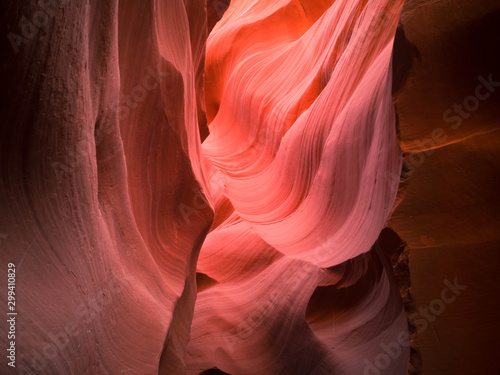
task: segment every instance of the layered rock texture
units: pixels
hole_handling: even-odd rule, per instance
[[[399,121],[400,143],[407,163],[408,177],[402,185],[403,199],[391,217],[389,224],[407,243],[411,278],[411,294],[414,299],[416,327],[415,343],[421,354],[423,374],[494,374],[500,372],[500,365],[493,359],[500,349],[499,338],[500,290],[496,276],[500,261],[500,202],[498,193],[500,158],[500,53],[497,47],[500,43],[500,5],[498,1],[416,1],[406,0],[400,19],[407,41],[397,37],[394,49],[395,80],[398,67],[411,66],[405,86],[395,97]],[[446,280],[468,288],[458,290],[459,295],[447,294],[441,305],[441,292],[447,287]],[[430,306],[427,317],[419,310]]]
[[[201,191],[204,177],[201,155],[201,134],[207,134],[203,96],[203,65],[206,34],[204,2],[156,1],[104,1],[74,2],[50,3],[21,2],[4,5],[2,25],[25,38],[18,43],[14,38],[3,63],[4,100],[0,147],[2,170],[1,192],[2,230],[9,236],[2,240],[2,259],[17,265],[17,372],[43,374],[175,374],[184,372],[184,351],[188,340],[196,294],[195,268],[199,250],[213,219],[213,212]],[[194,200],[200,209],[187,222],[180,213],[179,205],[192,205]],[[26,21],[36,28],[31,38],[23,34]],[[9,370],[3,360],[2,374]]]
[[[231,374],[265,374],[286,373],[343,374],[362,373],[375,362],[382,343],[397,343],[401,334],[403,345],[398,347],[397,357],[382,365],[391,373],[406,373],[409,359],[407,323],[398,290],[390,275],[390,269],[373,246],[394,206],[402,160],[396,137],[395,115],[391,95],[391,57],[393,41],[402,2],[276,2],[271,5],[263,2],[244,1],[232,3],[211,32],[207,42],[206,73],[206,102],[210,134],[202,145],[209,170],[216,220],[202,247],[197,268],[205,280],[204,287],[199,290],[187,354],[188,372],[196,374],[213,367]]]
[[[9,261],[16,268],[16,368],[1,362],[1,374],[373,374],[444,374],[497,373],[500,368],[490,359],[498,334],[495,277],[498,260],[498,109],[500,77],[498,52],[486,46],[498,43],[498,2],[479,2],[396,0],[233,0],[124,0],[76,2],[56,0],[11,2],[1,5],[3,114],[0,130],[0,239],[3,280]],[[11,345],[2,328],[1,348]],[[6,288],[2,289],[2,305],[7,306]]]

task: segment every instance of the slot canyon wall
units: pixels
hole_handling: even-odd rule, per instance
[[[500,261],[500,215],[500,203],[498,194],[500,145],[500,51],[496,46],[500,45],[500,3],[496,1],[418,1],[406,0],[400,19],[407,39],[413,46],[397,38],[394,49],[397,60],[394,65],[408,66],[409,56],[415,56],[405,86],[395,97],[399,126],[400,145],[405,154],[407,177],[401,187],[403,198],[387,223],[408,244],[411,281],[411,295],[414,299],[416,331],[416,343],[422,357],[422,374],[494,374],[500,372],[500,364],[491,359],[500,351],[498,317],[500,313],[500,289],[495,277]]]
[[[2,280],[7,280],[8,263],[15,267],[15,369],[2,359],[1,374],[444,374],[497,373],[500,368],[496,361],[500,288],[495,281],[499,258],[499,203],[498,194],[500,57],[498,53],[500,5],[497,1],[363,0],[233,0],[120,0],[104,1],[28,0],[0,4],[2,44],[2,124],[0,128],[0,239]],[[4,323],[0,340],[3,349],[12,345]],[[6,281],[0,298],[7,313],[8,298]]]

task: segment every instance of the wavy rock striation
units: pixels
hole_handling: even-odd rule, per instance
[[[20,373],[53,374],[172,374],[185,372],[184,349],[187,343],[196,294],[195,269],[199,249],[214,216],[202,193],[198,181],[203,181],[200,134],[207,134],[204,120],[203,81],[204,49],[206,36],[204,3],[200,1],[120,1],[76,2],[12,3],[3,6],[2,23],[9,32],[23,34],[23,40],[4,49],[2,77],[8,97],[4,98],[3,122],[0,136],[2,231],[2,260],[16,263],[18,312],[17,369]],[[195,198],[200,210],[187,222],[180,213],[179,204],[191,205]],[[26,30],[26,20],[41,25],[32,36]],[[7,336],[2,335],[2,348]]]
[[[395,116],[392,100],[391,59],[392,47],[402,1],[330,1],[313,2],[279,1],[268,4],[263,1],[239,1],[231,3],[208,37],[206,64],[206,100],[210,134],[203,144],[215,212],[215,222],[202,247],[197,267],[200,283],[190,340],[187,349],[188,374],[198,374],[211,369],[233,374],[351,374],[378,373],[405,374],[408,368],[409,352],[407,321],[389,261],[375,243],[393,208],[398,187],[402,160],[396,136]],[[391,347],[393,358],[384,353],[385,347]]]
[[[3,4],[2,32],[8,36],[2,59],[2,77],[6,92],[0,138],[0,187],[2,260],[17,265],[17,366],[20,373],[53,374],[313,374],[406,374],[410,356],[407,320],[388,253],[395,251],[383,230],[395,204],[403,161],[396,134],[391,60],[394,38],[403,0],[232,1],[209,1],[194,0],[100,1],[76,2],[58,1]]]

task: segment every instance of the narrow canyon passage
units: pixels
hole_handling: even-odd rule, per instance
[[[35,0],[1,4],[2,124],[0,128],[0,242],[3,279],[15,282],[15,294],[1,292],[3,306],[14,301],[9,332],[2,331],[0,343],[12,357],[0,363],[1,374],[89,374],[375,375],[495,373],[496,365],[487,360],[499,329],[495,323],[496,309],[484,296],[499,297],[500,291],[480,279],[496,272],[500,201],[494,192],[499,169],[498,96],[500,57],[474,46],[479,39],[494,46],[498,41],[496,21],[500,7],[495,1],[470,2],[418,0],[124,0],[99,1]],[[467,97],[480,84],[477,112],[454,112],[453,101],[476,104]],[[467,361],[467,346],[474,341],[473,360]],[[432,317],[421,312],[429,305]]]

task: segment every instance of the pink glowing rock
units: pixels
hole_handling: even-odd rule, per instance
[[[375,372],[405,374],[408,364],[407,321],[391,268],[378,238],[394,207],[401,167],[391,90],[391,52],[402,0],[233,1],[205,44],[207,32],[206,3],[200,0],[70,2],[44,9],[50,21],[3,58],[10,71],[1,71],[7,93],[0,139],[1,183],[0,187],[2,259],[16,264],[18,279],[18,369],[29,374],[198,374],[215,367],[230,374],[353,374]],[[1,24],[14,31],[20,19],[34,19],[40,3],[6,5]],[[225,4],[210,2],[210,28]]]
[[[207,44],[206,95],[210,134],[202,146],[212,178],[212,200],[218,220],[202,246],[197,270],[213,280],[198,293],[190,341],[187,348],[188,373],[197,374],[212,367],[233,374],[274,374],[278,373],[317,374],[359,374],[382,370],[386,373],[405,374],[408,368],[409,352],[407,322],[398,291],[380,252],[370,251],[393,209],[401,170],[401,154],[396,138],[391,75],[392,44],[402,2],[374,1],[368,3],[343,1],[302,4],[291,2],[240,1],[232,3],[209,37]],[[393,358],[382,350],[391,347]]]

